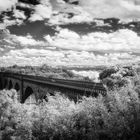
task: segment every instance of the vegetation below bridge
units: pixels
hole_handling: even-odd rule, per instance
[[[125,139],[129,140],[134,139],[136,140],[140,138],[140,99],[139,97],[140,93],[140,89],[135,91],[135,87],[131,86],[127,86],[113,91],[108,91],[106,96],[104,97],[100,95],[96,98],[90,97],[83,97],[83,99],[76,103],[61,95],[57,94],[57,92],[55,96],[48,96],[48,103],[44,100],[38,104],[22,104],[18,102],[17,98],[17,94],[15,90],[7,91],[6,90],[0,91],[0,139],[3,140],[66,140],[125,140]]]
[[[131,67],[113,67],[106,69],[100,73],[100,79],[105,85],[108,93],[104,96],[100,95],[96,98],[92,97],[84,97],[76,103],[72,101],[64,96],[57,93],[53,96],[47,96],[47,102],[43,99],[40,103],[34,104],[23,104],[19,103],[17,98],[17,94],[15,90],[6,90],[0,91],[0,140],[136,140],[140,139],[140,82],[139,78],[138,69],[134,69]]]

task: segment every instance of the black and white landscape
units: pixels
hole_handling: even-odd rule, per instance
[[[140,140],[140,0],[0,0],[0,140]]]

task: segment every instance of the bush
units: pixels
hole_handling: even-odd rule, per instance
[[[117,88],[120,88],[126,86],[130,84],[133,84],[131,83],[132,81],[134,85],[135,84],[139,82],[137,81],[139,81],[137,77],[138,77],[135,68],[134,70],[131,66],[129,67],[112,67],[104,70],[100,73],[99,77],[102,82],[107,88],[109,90],[113,90]]]
[[[66,97],[57,93],[53,96],[48,96],[48,102],[43,101],[37,105],[32,105],[20,104],[17,99],[16,93],[14,90],[8,91],[0,91],[0,132],[1,140],[11,139],[22,140],[58,140],[106,140],[118,140],[127,139],[127,140],[140,138],[139,136],[140,132],[140,102],[138,94],[135,90],[133,86],[126,87],[113,91],[109,91],[105,97],[99,95],[97,98],[89,97],[84,97],[76,103],[70,100]]]
[[[11,140],[16,137],[17,138],[20,140],[21,139],[30,139],[30,134],[32,123],[32,111],[34,111],[33,106],[30,106],[30,109],[29,106],[21,104],[18,102],[17,95],[16,91],[14,90],[9,91],[3,90],[4,91],[0,91],[0,126],[1,140]]]
[[[106,69],[102,71],[99,75],[99,79],[102,80],[105,78],[110,77],[110,76],[118,71],[118,68],[116,67],[113,67]]]

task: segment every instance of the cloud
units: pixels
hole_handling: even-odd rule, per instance
[[[128,18],[132,19],[136,18],[140,18],[140,0],[119,0],[115,1],[109,0],[79,0],[80,6],[81,6],[87,11],[95,18],[107,18],[114,17],[124,19],[128,19]]]
[[[138,62],[140,59],[140,57],[139,56],[135,56],[127,53],[113,53],[102,55],[96,55],[92,52],[80,51],[62,50],[56,51],[58,50],[37,49],[33,48],[35,49],[24,48],[24,49],[15,50],[11,50],[2,56],[0,56],[0,66],[10,66],[15,64],[20,65],[29,65],[33,66],[37,65],[39,66],[43,64],[47,64],[53,66],[69,66],[67,67],[74,66],[78,67],[81,66],[86,66],[91,67],[99,65],[112,65],[126,63]]]
[[[23,11],[17,10],[18,9],[14,10],[14,17],[20,19],[24,19],[25,21],[26,17]]]
[[[95,71],[90,71],[92,70],[86,71],[80,71],[72,70],[73,73],[79,75],[86,77],[90,77],[88,78],[95,80],[93,81],[99,82],[98,77],[99,79],[99,72]]]
[[[61,24],[76,23],[85,22],[89,22],[93,21],[93,19],[91,15],[82,8],[79,6],[72,6],[69,4],[64,3],[64,1],[60,0],[41,0],[40,3],[41,4],[36,5],[34,9],[34,12],[29,19],[31,22],[39,20],[43,20],[48,19],[48,22],[45,24],[50,24],[57,25]]]
[[[2,11],[6,11],[10,9],[15,6],[15,5],[17,2],[17,0],[0,0],[0,13]]]
[[[13,6],[14,15],[17,20],[16,22],[20,22],[18,20],[22,18],[23,20],[27,18],[24,14],[25,13],[29,18],[30,16],[29,21],[33,22],[39,20],[46,20],[46,24],[56,25],[73,23],[90,22],[94,21],[94,18],[110,18],[114,17],[122,19],[124,21],[131,19],[140,19],[140,0],[119,0],[115,1],[109,0],[78,0],[67,0],[67,2],[63,0],[40,0],[38,3],[40,4],[33,5],[30,3],[19,2],[18,0],[4,0],[0,0],[0,12],[10,10]],[[24,12],[19,11],[19,10],[16,9],[17,7],[23,10]],[[76,5],[72,4],[76,2]]]
[[[93,21],[93,17],[87,12],[80,7],[78,6],[75,7],[75,6],[71,7],[66,7],[65,9],[61,9],[61,11],[58,10],[58,11],[53,12],[52,16],[51,17],[48,22],[49,24],[56,25],[66,24],[75,23],[87,22],[91,22]]]
[[[48,42],[51,46],[54,46],[58,48],[70,50],[89,51],[105,51],[109,50],[118,51],[136,51],[140,52],[140,47],[139,49],[140,43],[140,37],[134,32],[130,30],[126,29],[122,29],[112,33],[106,33],[98,32],[90,33],[86,35],[80,35],[73,31],[71,31],[67,29],[60,29],[59,33],[58,33],[54,36],[52,36],[48,35],[44,37]]]
[[[0,23],[0,30],[6,29],[5,28],[5,24],[4,23]]]
[[[15,43],[18,43],[23,46],[38,46],[36,45],[41,46],[47,45],[47,42],[39,41],[34,39],[31,35],[23,36],[10,35],[11,40]]]
[[[26,17],[23,11],[22,11],[15,9],[13,11],[13,18],[11,19],[12,18],[8,16],[4,16],[3,19],[3,24],[2,22],[3,28],[4,29],[5,27],[5,30],[7,26],[11,26],[16,24],[17,25],[21,25],[26,18]]]
[[[75,5],[69,3],[72,3],[76,1],[67,0],[68,3],[65,3],[59,2],[56,0],[50,0],[50,2],[53,8],[53,12],[52,13],[55,11],[56,13],[52,15],[49,21],[49,23],[56,24],[65,24],[72,23],[89,22],[94,21],[94,18],[110,18],[114,17],[115,18],[119,18],[123,21],[131,19],[140,19],[140,0],[119,0],[115,1],[109,0],[79,0],[77,4]],[[72,16],[68,14],[71,13],[72,15]]]
[[[41,0],[41,4],[35,6],[34,10],[36,11],[31,15],[32,16],[28,19],[33,22],[34,21],[48,19],[51,17],[52,12],[52,8],[50,3],[49,0]]]

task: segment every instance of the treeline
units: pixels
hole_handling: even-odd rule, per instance
[[[15,73],[24,74],[33,75],[46,77],[51,78],[58,78],[67,79],[88,80],[86,81],[91,80],[87,77],[83,77],[75,74],[71,71],[66,69],[67,68],[57,67],[53,67],[43,64],[45,65],[39,66],[20,66],[16,65],[8,67],[1,67],[0,70],[2,72],[11,72]]]

